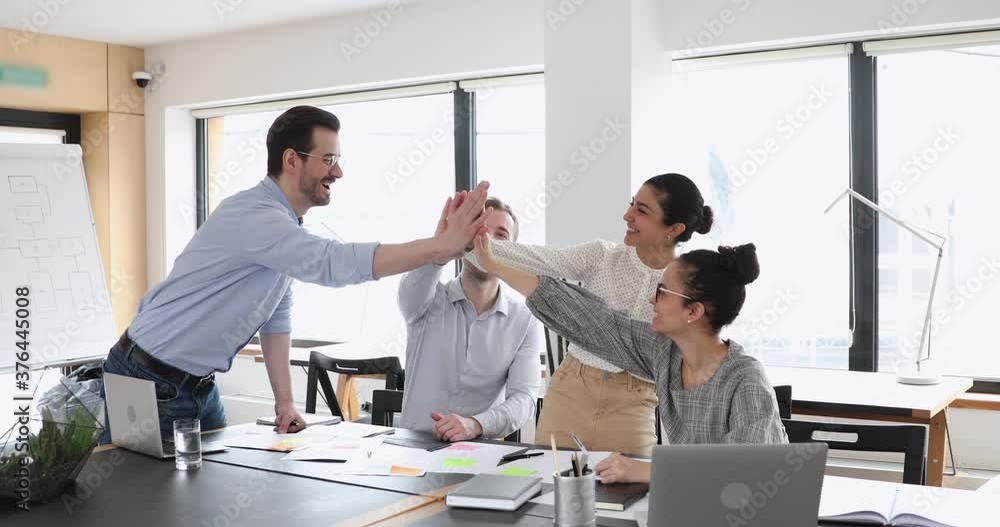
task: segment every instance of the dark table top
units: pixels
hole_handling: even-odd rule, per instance
[[[83,526],[134,526],[151,527],[184,525],[197,527],[221,525],[264,526],[270,527],[290,525],[289,520],[297,524],[307,524],[312,520],[322,519],[324,525],[333,525],[368,511],[390,505],[407,497],[399,493],[243,468],[220,463],[204,463],[201,469],[189,472],[177,471],[172,460],[159,460],[121,449],[93,453],[77,480],[77,484],[62,495],[44,504],[34,503],[27,512],[15,509],[13,501],[0,501],[0,524],[22,527],[66,525]]]

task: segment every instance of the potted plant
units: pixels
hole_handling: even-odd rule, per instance
[[[45,501],[61,494],[76,478],[89,457],[104,428],[84,406],[74,406],[66,408],[65,417],[61,422],[54,419],[50,410],[40,409],[41,419],[35,419],[37,432],[32,432],[28,439],[29,449],[27,453],[16,451],[9,446],[0,449],[0,498],[20,499],[24,488],[18,485],[24,480],[17,475],[27,459],[30,501]],[[4,436],[3,445],[9,445],[14,435],[13,427]]]

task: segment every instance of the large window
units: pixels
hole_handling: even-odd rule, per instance
[[[426,95],[385,98],[379,93],[364,101],[321,106],[337,115],[342,125],[340,136],[344,177],[334,188],[330,206],[311,209],[304,218],[304,227],[318,236],[349,242],[378,241],[386,243],[401,242],[432,236],[444,200],[456,191],[468,188],[478,179],[492,181],[492,193],[508,202],[519,216],[521,242],[544,243],[544,178],[544,92],[540,82],[525,84],[517,79],[495,85],[488,80],[472,82],[469,90]],[[338,289],[293,282],[293,337],[297,339],[357,342],[388,354],[401,354],[405,344],[405,326],[396,304],[400,276]],[[273,110],[238,113],[206,118],[199,124],[203,139],[201,164],[205,179],[200,183],[204,216],[211,213],[223,199],[259,183],[266,175],[266,133],[273,120],[294,100]],[[474,137],[465,133],[472,122],[477,124]],[[451,268],[441,279],[454,278]],[[456,149],[456,137],[467,143]],[[472,114],[457,109],[472,108]]]
[[[1000,140],[1000,45],[878,55],[878,201],[908,222],[947,237],[935,299],[931,337],[932,367],[949,374],[1000,379],[1000,355],[986,335],[997,319],[1000,288],[1000,238],[997,234],[996,202],[1000,189],[1000,169],[994,156]],[[937,251],[908,232],[892,224],[879,224],[879,277],[892,276],[893,284],[880,284],[879,305],[880,370],[898,371],[910,366],[916,355],[928,300]]]
[[[451,94],[434,95],[362,102],[325,107],[342,121],[340,136],[344,178],[335,185],[330,206],[311,209],[304,218],[304,225],[311,233],[327,238],[353,242],[376,241],[388,243],[401,242],[432,235],[443,201],[455,191],[454,143]],[[296,338],[339,341],[363,339],[396,351],[405,339],[405,328],[395,302],[400,276],[338,289],[294,281],[293,333]],[[267,154],[264,139],[268,128],[281,111],[215,117],[207,122],[209,159],[207,200],[210,212],[222,199],[257,184],[265,177]]]
[[[540,81],[529,84],[497,87],[486,86],[476,90],[476,125],[477,171],[478,179],[491,181],[491,193],[507,202],[518,217],[520,229],[518,242],[541,245],[545,243],[545,129],[544,86]]]
[[[694,71],[678,68],[674,75],[671,120],[664,124],[664,168],[693,178],[717,216],[708,236],[696,235],[681,251],[754,242],[761,262],[761,277],[748,288],[747,301],[737,321],[724,334],[743,344],[747,351],[769,364],[848,368],[850,339],[849,300],[850,295],[848,219],[846,209],[824,217],[824,207],[850,183],[848,68],[846,57],[738,66]],[[633,174],[633,187],[654,174]]]

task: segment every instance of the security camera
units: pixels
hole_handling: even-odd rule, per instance
[[[136,84],[140,88],[145,88],[149,83],[152,79],[152,75],[150,73],[143,71],[137,71],[132,74],[132,78]]]

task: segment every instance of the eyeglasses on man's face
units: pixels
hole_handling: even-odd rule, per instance
[[[300,151],[295,152],[301,155],[321,159],[324,164],[328,167],[332,167],[340,162],[343,157],[339,154],[331,154],[323,156],[320,156]]]

